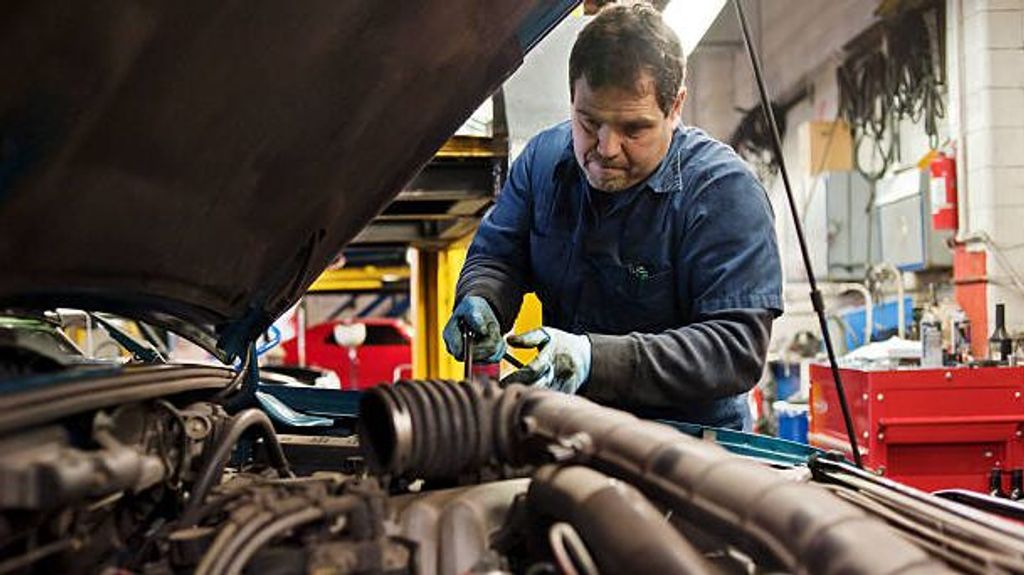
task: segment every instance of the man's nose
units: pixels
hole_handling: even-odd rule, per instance
[[[619,134],[608,126],[601,126],[598,131],[597,136],[597,150],[600,156],[604,158],[613,158],[619,155],[621,151],[621,138]]]

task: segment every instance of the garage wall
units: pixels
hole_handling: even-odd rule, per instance
[[[685,124],[698,126],[719,139],[726,140],[743,116],[737,104],[739,100],[733,76],[737,67],[736,50],[730,47],[712,47],[701,49],[689,62],[686,81],[688,93],[684,108],[683,120]],[[745,71],[749,74],[749,66]]]
[[[744,4],[764,69],[767,84],[774,98],[784,100],[809,82],[813,82],[812,76],[825,65],[836,66],[841,47],[874,21],[873,11],[877,2],[862,0],[761,0]],[[715,136],[724,139],[730,135],[742,116],[734,108],[749,109],[759,104],[751,68],[743,46],[734,8],[728,3],[700,46],[690,55],[689,108],[683,115],[687,123],[704,127]],[[834,117],[835,108],[829,109],[827,100],[822,100],[815,112],[818,118]]]
[[[961,25],[954,31],[958,45],[955,57],[960,66],[956,89],[964,95],[955,111],[963,120],[956,122],[962,144],[957,166],[967,166],[960,174],[962,228],[970,250],[985,251],[988,270],[987,307],[991,315],[995,303],[1006,302],[1008,327],[1011,332],[1024,330],[1024,297],[1018,284],[1024,271],[1024,178],[1024,0],[950,0],[947,4],[949,13],[956,14]],[[989,244],[970,240],[979,236],[992,238]]]

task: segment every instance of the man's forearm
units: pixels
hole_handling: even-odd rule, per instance
[[[707,314],[691,325],[657,334],[631,334],[622,336],[590,335],[593,348],[593,360],[589,382],[581,389],[582,394],[599,402],[639,408],[677,408],[693,401],[706,401],[748,391],[760,378],[771,333],[772,312],[760,309],[735,309]]]

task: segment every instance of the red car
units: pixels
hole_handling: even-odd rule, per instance
[[[412,376],[412,327],[400,320],[388,318],[364,318],[355,320],[346,319],[327,322],[310,327],[305,331],[305,365],[333,370],[338,375],[343,390],[365,389],[383,382],[389,383]],[[299,365],[298,338],[292,338],[281,343],[286,356],[283,361],[285,365]]]

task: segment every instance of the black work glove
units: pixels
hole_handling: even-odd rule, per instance
[[[467,296],[458,304],[443,331],[443,336],[448,352],[459,361],[464,361],[463,338],[462,331],[467,328],[473,332],[473,360],[484,363],[498,363],[506,352],[506,347],[497,318],[487,301],[479,296]]]

